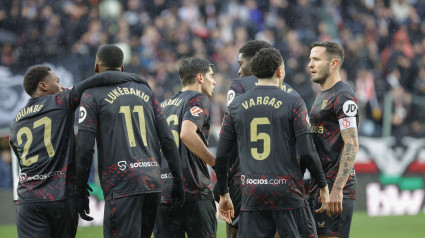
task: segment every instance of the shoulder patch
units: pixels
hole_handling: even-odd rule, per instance
[[[234,100],[235,96],[235,92],[233,90],[229,90],[227,96],[227,105],[228,107],[233,100]]]
[[[85,119],[87,115],[87,112],[85,108],[81,106],[80,105],[79,112],[79,123],[82,123]]]
[[[347,100],[343,105],[343,111],[345,114],[346,115],[351,117],[357,115],[358,107],[354,101],[350,100]]]
[[[200,113],[204,111],[200,108],[196,106],[195,106],[191,108],[190,111],[193,116],[199,116]]]

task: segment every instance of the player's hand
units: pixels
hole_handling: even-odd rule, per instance
[[[93,192],[93,190],[89,185],[88,183],[86,186],[86,196],[89,197],[90,196],[90,192]]]
[[[330,194],[330,200],[328,209],[331,215],[332,214],[341,214],[343,209],[342,205],[343,197],[343,193],[342,188],[337,188],[333,187]],[[329,216],[329,213],[328,214]]]
[[[171,208],[174,209],[178,208],[183,207],[183,206],[185,202],[185,193],[183,185],[184,184],[180,181],[174,180],[173,183],[171,191],[171,195],[172,201]]]
[[[330,212],[327,209],[329,205],[330,199],[328,186],[326,184],[326,187],[320,189],[320,192],[319,203],[323,204],[322,205],[319,209],[315,210],[316,213],[320,213],[326,210],[328,215],[329,216],[330,216]]]
[[[231,217],[232,218],[234,218],[234,209],[233,204],[230,197],[229,193],[225,193],[227,194],[220,196],[219,209],[219,215],[226,223],[230,224],[232,221]]]
[[[87,188],[83,191],[80,192],[82,193],[78,193],[75,199],[78,213],[82,219],[88,221],[92,221],[93,219],[93,217],[86,215],[90,213],[89,202],[89,195],[86,195],[90,193],[87,191],[94,191],[90,188],[91,187],[87,185]]]

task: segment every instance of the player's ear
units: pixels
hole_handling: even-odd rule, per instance
[[[124,72],[124,66],[122,64],[121,68],[121,72]]]
[[[275,73],[278,78],[281,78],[283,75],[283,69],[280,67],[278,67]]]
[[[196,77],[196,79],[197,83],[202,84],[203,80],[203,75],[200,73],[198,73]]]
[[[339,60],[335,58],[331,60],[331,62],[330,66],[332,70],[337,69],[339,64]]]
[[[46,83],[47,82],[41,81],[38,83],[38,86],[41,90],[46,91],[47,90]]]
[[[94,68],[94,72],[97,73],[99,73],[99,69],[100,71],[99,67],[100,67],[98,63],[96,63]]]

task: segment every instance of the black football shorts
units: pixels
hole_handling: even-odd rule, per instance
[[[188,238],[207,238],[216,237],[217,224],[215,202],[211,199],[205,199],[207,200],[187,201],[182,208],[176,209],[171,209],[170,205],[162,204],[159,206],[154,231],[154,238],[185,238],[185,232]]]
[[[349,199],[343,199],[343,212],[339,215],[332,215],[329,217],[326,212],[318,213],[313,212],[321,207],[321,203],[318,203],[318,198],[310,202],[311,210],[314,217],[318,235],[322,235],[342,237],[349,237],[351,223],[354,211],[354,206],[355,200]]]
[[[70,198],[64,200],[44,202],[34,202],[19,204],[17,207],[17,226],[18,236],[23,238],[28,237],[36,238],[51,237],[67,237],[74,238],[77,232],[78,220],[78,214],[74,198]]]
[[[252,211],[241,211],[238,233],[238,237],[254,237],[273,238],[277,231],[281,237],[302,238],[308,238],[317,237],[317,233],[315,228],[312,214],[307,204],[305,207],[283,210],[274,210]]]
[[[134,195],[112,199],[105,202],[104,220],[103,233],[105,238],[115,237],[138,238],[150,238],[154,227],[156,214],[160,199],[160,193],[156,192],[154,193],[147,193]]]

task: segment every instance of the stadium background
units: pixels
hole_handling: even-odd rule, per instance
[[[367,221],[376,221],[378,231],[380,221],[368,216],[388,216],[388,227],[382,229],[392,234],[389,229],[410,219],[420,222],[413,228],[406,227],[405,237],[416,237],[411,229],[419,229],[425,235],[425,186],[425,0],[419,0],[225,0],[119,0],[2,0],[0,4],[0,208],[0,224],[13,224],[15,220],[15,206],[12,201],[12,160],[8,145],[9,124],[14,116],[25,104],[28,98],[22,87],[23,75],[34,64],[49,64],[59,76],[64,85],[68,87],[92,75],[96,50],[103,43],[117,43],[125,52],[125,71],[138,73],[149,82],[159,100],[168,98],[181,87],[176,68],[181,60],[190,56],[207,58],[215,64],[215,79],[217,83],[213,100],[210,148],[214,151],[225,105],[228,83],[237,76],[237,58],[239,46],[251,39],[259,39],[268,41],[281,51],[286,67],[285,81],[301,94],[309,108],[320,88],[311,83],[307,67],[309,46],[312,41],[332,40],[343,44],[346,56],[341,73],[342,79],[350,84],[356,92],[361,115],[359,130],[360,149],[355,166],[359,181],[356,211],[360,218],[352,224],[367,227]],[[92,176],[92,182],[96,184],[96,176]],[[92,203],[102,202],[100,197]]]

